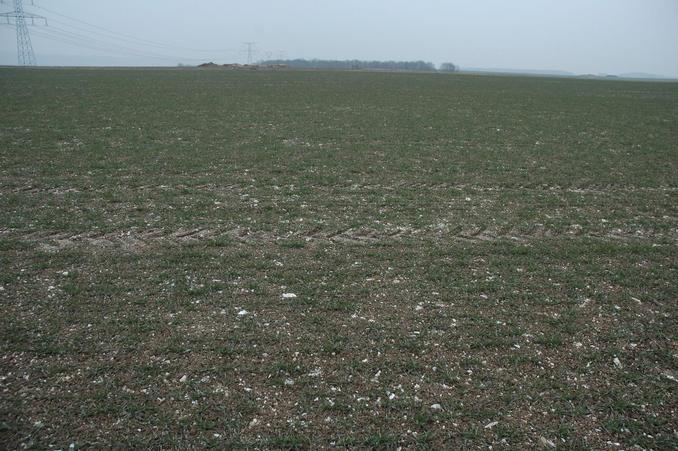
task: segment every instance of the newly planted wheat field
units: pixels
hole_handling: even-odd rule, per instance
[[[0,82],[0,439],[5,449],[103,448],[403,449],[676,449],[678,424],[678,84],[548,78],[357,72],[239,72],[191,70],[1,69]]]

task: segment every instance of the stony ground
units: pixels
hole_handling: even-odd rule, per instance
[[[327,448],[674,449],[678,442],[677,405],[678,84],[564,79],[334,72],[218,73],[193,70],[1,70],[0,130],[0,440],[6,449],[198,448],[323,449]]]

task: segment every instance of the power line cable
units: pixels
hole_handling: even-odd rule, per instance
[[[56,23],[62,26],[76,30],[79,32],[84,33],[95,35],[101,38],[123,42],[127,45],[144,46],[145,45],[131,39],[115,37],[111,36],[107,34],[70,24],[66,22],[53,18],[49,18],[50,23]],[[200,53],[218,53],[215,51],[210,51],[204,50],[200,51],[196,50],[191,50]],[[175,49],[171,47],[167,46],[166,49],[175,50],[182,50],[179,48]],[[75,33],[71,31],[67,32]],[[88,36],[88,39],[92,38]]]
[[[47,31],[60,36],[76,40],[82,40],[86,42],[106,46],[117,47],[125,51],[129,51],[153,57],[168,59],[201,60],[201,58],[190,58],[183,56],[175,56],[164,54],[128,47],[117,43],[113,43],[81,34],[76,33],[53,26],[50,26],[43,29],[43,31]]]
[[[110,54],[110,53],[119,54],[130,56],[150,58],[154,58],[154,57],[133,52],[112,48],[90,43],[85,43],[79,40],[56,35],[52,32],[33,31],[33,35],[52,41],[67,44],[76,47],[89,49]]]
[[[168,61],[174,61],[181,60],[182,58],[158,55],[152,55],[131,50],[122,49],[95,43],[87,42],[58,33],[53,30],[49,30],[45,28],[38,31],[32,31],[34,35],[48,40],[70,45],[74,47],[84,48],[110,54],[116,54],[120,55],[154,59]],[[191,60],[191,58],[184,58],[184,60]]]
[[[130,35],[121,33],[69,16],[57,12],[39,5],[32,5],[35,7],[43,10],[57,16],[104,32],[120,39],[131,41],[135,41],[147,45],[179,50],[192,51],[204,53],[217,53],[236,52],[234,49],[200,49],[176,46],[140,38]],[[74,28],[78,28],[82,31],[93,33],[103,34],[102,33],[77,27],[71,24],[60,22],[62,24]],[[57,19],[51,18],[50,20],[56,21]]]
[[[45,33],[38,31],[34,31],[33,34],[37,37],[41,37],[48,40],[65,44],[80,48],[84,48],[97,51],[109,54],[112,53],[119,54],[123,54],[129,56],[141,56],[141,55],[114,49],[102,47],[97,45],[84,43],[79,41],[58,36],[51,33]]]

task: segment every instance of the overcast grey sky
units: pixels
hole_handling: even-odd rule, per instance
[[[194,64],[201,61],[245,62],[242,42],[256,41],[257,57],[398,60],[424,60],[436,63],[451,61],[463,67],[482,67],[561,70],[579,73],[611,73],[644,72],[678,77],[678,0],[296,0],[128,0],[106,1],[82,0],[33,0],[24,0],[25,10],[48,17],[49,25],[31,27],[33,44],[39,65],[175,65],[179,62]],[[0,26],[0,64],[16,64],[16,43],[14,27]],[[6,0],[0,8],[3,12],[10,10],[12,0]]]

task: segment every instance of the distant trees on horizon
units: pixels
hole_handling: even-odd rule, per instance
[[[439,70],[442,72],[457,72],[459,69],[455,64],[447,62],[448,63],[442,63],[440,66]]]
[[[261,61],[260,64],[265,65],[285,65],[291,68],[305,69],[360,70],[382,70],[405,71],[414,71],[433,72],[438,71],[433,63],[422,61],[380,61],[346,60],[295,59],[291,60],[277,59]],[[440,71],[447,72],[455,72],[459,69],[453,63],[445,63],[440,66]]]

